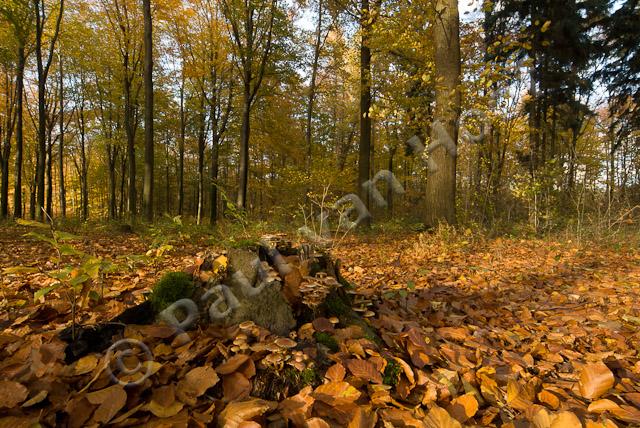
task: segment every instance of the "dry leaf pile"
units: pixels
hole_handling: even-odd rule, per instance
[[[56,331],[71,319],[61,297],[34,303],[28,296],[38,279],[37,273],[5,275],[2,279],[5,292],[0,340],[0,426],[29,426],[36,421],[45,426],[123,426],[334,427],[453,427],[470,426],[537,427],[607,427],[640,426],[640,256],[637,252],[536,241],[432,237],[422,236],[348,242],[335,253],[344,261],[343,274],[356,285],[353,303],[372,325],[380,340],[365,334],[361,327],[342,325],[336,317],[318,318],[301,324],[289,338],[279,337],[250,322],[226,329],[210,327],[185,333],[164,325],[126,326],[124,338],[143,342],[154,355],[149,361],[141,350],[118,354],[92,353],[69,365],[64,363],[64,344],[56,338]],[[126,306],[125,299],[140,300],[139,287],[127,288],[122,277],[108,278],[109,299],[83,312],[83,323],[108,319]],[[47,255],[30,242],[20,242],[22,252],[34,247],[29,259],[45,264]],[[178,257],[184,267],[194,262]],[[324,278],[306,278],[307,285]],[[115,356],[121,359],[123,366],[114,365]]]

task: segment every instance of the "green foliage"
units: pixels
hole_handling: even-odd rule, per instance
[[[337,341],[333,336],[328,333],[324,332],[314,332],[314,337],[318,343],[323,345],[330,349],[333,352],[337,352],[339,349],[339,345]]]
[[[183,298],[190,298],[194,291],[194,285],[191,277],[187,274],[183,272],[169,272],[162,277],[159,282],[155,285],[149,298],[153,306],[156,311],[161,311],[174,302]]]
[[[315,386],[320,384],[320,377],[314,368],[308,367],[302,371],[292,368],[287,368],[284,373],[289,383],[291,383],[294,387],[294,389],[299,390],[307,386]]]
[[[399,363],[392,359],[388,359],[383,375],[383,383],[387,385],[393,386],[397,385],[401,372],[402,374],[402,369]]]

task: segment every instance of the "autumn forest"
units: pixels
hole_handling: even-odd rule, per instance
[[[0,0],[0,427],[240,427],[599,428],[640,427],[640,0]]]

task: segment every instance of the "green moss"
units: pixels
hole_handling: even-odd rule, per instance
[[[155,310],[160,312],[174,302],[184,298],[190,298],[194,291],[194,285],[191,277],[187,274],[183,272],[169,272],[163,276],[160,280],[154,287],[149,298]]]
[[[387,364],[384,371],[383,378],[383,383],[387,385],[393,386],[397,385],[402,369],[399,363],[392,359],[388,359]]]
[[[242,239],[237,241],[232,239],[228,241],[227,240],[227,244],[230,248],[241,249],[256,249],[259,244],[255,239]]]
[[[325,332],[317,332],[313,334],[316,342],[325,346],[333,352],[337,352],[339,349],[339,345],[336,339],[331,335]]]
[[[302,371],[301,372],[295,369],[291,368],[287,368],[285,371],[285,375],[291,385],[292,385],[298,390],[310,385],[315,386],[320,383],[320,379],[315,369],[310,367]]]
[[[325,304],[327,309],[330,315],[339,317],[350,316],[352,310],[337,294],[333,293],[326,297]]]

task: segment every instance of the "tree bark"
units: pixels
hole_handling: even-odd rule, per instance
[[[456,145],[458,137],[458,121],[461,103],[460,92],[461,69],[460,56],[459,21],[458,4],[457,0],[437,0],[435,6],[436,15],[434,24],[435,70],[436,79],[434,123],[440,123]],[[430,154],[438,169],[427,177],[426,194],[426,209],[425,224],[430,227],[437,226],[439,222],[456,223],[456,158],[449,153],[445,147],[440,146]],[[433,126],[431,135],[432,141],[436,141],[438,136]]]
[[[18,61],[16,73],[16,153],[14,171],[14,218],[21,218],[23,214],[22,207],[22,175],[23,153],[23,103],[24,81],[25,55],[25,48],[24,44],[20,39],[18,49]]]
[[[186,125],[184,105],[184,93],[185,85],[184,72],[181,77],[180,98],[180,128],[179,151],[178,176],[178,215],[182,215],[184,207],[184,165],[185,145]]]
[[[153,50],[152,29],[151,0],[143,0],[144,30],[144,72],[145,106],[144,118],[145,126],[145,164],[143,190],[143,197],[144,213],[146,221],[153,222],[154,169],[154,155],[153,126],[154,114],[153,85]]]
[[[61,52],[59,50],[59,100],[60,104],[59,121],[59,168],[59,196],[61,216],[66,218],[66,195],[64,167],[64,85],[63,62],[63,57]]]
[[[323,0],[318,0],[318,12],[317,25],[315,37],[314,49],[312,66],[308,98],[305,137],[307,149],[306,167],[308,175],[311,176],[312,156],[313,147],[312,144],[312,122],[314,110],[314,105],[316,94],[316,85],[319,63],[320,53],[322,41],[322,29],[323,7]]]
[[[360,131],[359,150],[358,173],[358,194],[369,210],[369,198],[368,191],[362,185],[370,179],[370,168],[371,146],[372,126],[370,117],[371,97],[371,52],[369,44],[370,38],[370,5],[369,0],[362,0],[361,5],[361,24],[360,67]],[[370,226],[370,218],[367,218],[362,224],[366,227]]]

